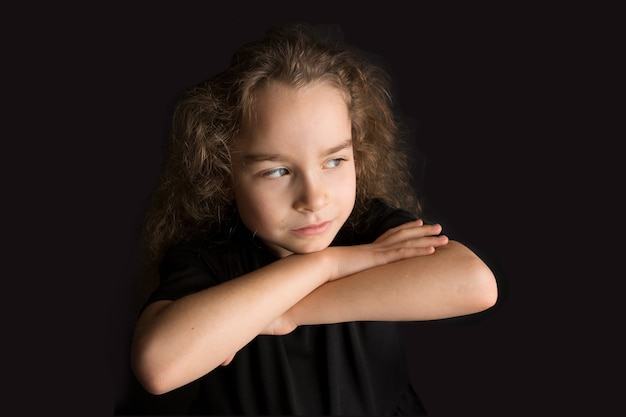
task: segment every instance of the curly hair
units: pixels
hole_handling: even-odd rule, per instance
[[[297,88],[321,81],[329,83],[343,92],[352,122],[352,136],[355,159],[357,187],[355,207],[346,226],[355,227],[371,200],[377,198],[418,215],[420,211],[419,200],[410,182],[408,158],[401,148],[401,128],[393,112],[389,75],[381,68],[371,63],[355,48],[347,46],[335,36],[325,36],[315,26],[298,23],[273,27],[259,40],[242,45],[234,54],[228,68],[183,93],[176,105],[172,118],[171,139],[163,172],[144,223],[144,240],[151,260],[157,263],[167,249],[178,242],[201,233],[215,232],[230,221],[235,209],[231,194],[231,169],[230,150],[244,121],[253,116],[256,91],[268,82],[278,81]]]

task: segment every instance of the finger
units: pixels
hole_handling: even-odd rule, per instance
[[[419,225],[414,222],[412,222],[390,229],[374,241],[380,243],[385,243],[390,244],[416,238],[428,236],[436,236],[440,234],[442,230],[442,226],[438,224],[426,225]]]
[[[435,247],[431,246],[402,246],[385,252],[381,254],[385,259],[384,263],[388,263],[421,256],[431,255],[436,251]]]
[[[435,248],[443,246],[447,244],[449,240],[447,236],[443,235],[437,236],[425,236],[412,238],[404,240],[397,242],[392,245],[388,246],[388,249],[405,248],[424,248],[431,247]],[[382,250],[386,250],[383,247]]]
[[[437,235],[435,236],[431,236],[413,239],[419,245],[429,245],[435,248],[445,246],[450,241],[446,235]]]
[[[423,235],[429,235],[438,234],[442,232],[442,227],[439,223],[429,224],[424,224],[421,219],[414,221],[405,223],[394,228],[388,229],[389,234],[412,232],[420,233]]]
[[[221,366],[226,366],[231,363],[235,356],[235,354],[233,354],[223,362],[222,361]]]

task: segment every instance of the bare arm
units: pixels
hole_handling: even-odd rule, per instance
[[[329,248],[319,252],[303,255],[292,255],[243,276],[174,301],[159,301],[148,306],[139,318],[136,326],[131,353],[131,361],[135,374],[146,389],[155,394],[167,392],[195,380],[223,363],[307,295],[326,282],[347,276],[366,269],[408,258],[435,252],[435,247],[447,243],[447,238],[434,236],[440,232],[440,226],[424,225],[418,221],[404,225],[373,244],[342,248]]]
[[[321,256],[293,256],[281,260],[246,275],[174,301],[159,301],[148,306],[139,318],[136,326],[132,349],[133,368],[138,378],[147,390],[156,394],[167,392],[194,380],[212,370],[258,335],[265,326],[326,280],[329,274]]]
[[[497,299],[497,287],[493,273],[476,255],[463,245],[451,240],[447,245],[439,247],[434,254],[427,256],[419,256],[366,270],[340,280],[329,282],[316,289],[286,313],[285,319],[296,325],[333,323],[349,321],[376,320],[393,321],[428,320],[452,317],[470,314],[482,311],[494,305]]]

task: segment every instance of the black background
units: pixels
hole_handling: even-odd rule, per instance
[[[597,197],[617,195],[614,188],[597,188],[586,173],[597,160],[595,135],[602,127],[589,122],[590,112],[570,113],[590,90],[584,64],[602,58],[601,43],[590,38],[590,23],[599,23],[595,10],[464,5],[410,7],[401,2],[355,3],[345,12],[334,11],[334,3],[275,3],[256,5],[186,2],[167,5],[66,7],[40,6],[5,13],[5,121],[15,129],[7,133],[3,182],[11,203],[4,206],[5,239],[14,251],[4,251],[8,283],[14,285],[5,304],[6,358],[11,365],[6,406],[18,414],[113,415],[115,408],[128,409],[127,397],[134,387],[126,359],[134,283],[138,270],[138,227],[161,168],[163,146],[175,98],[184,89],[226,66],[235,47],[258,37],[272,24],[298,20],[342,26],[346,41],[379,57],[394,77],[398,109],[414,129],[414,147],[409,150],[416,159],[420,187],[430,207],[444,222],[448,232],[478,251],[495,269],[502,287],[498,306],[478,319],[405,324],[410,365],[416,387],[432,416],[602,415],[616,404],[622,389],[608,380],[622,377],[623,364],[617,360],[619,330],[608,321],[619,316],[618,304],[609,300],[612,273],[605,262],[595,262],[593,248],[608,247],[602,258],[617,256],[600,236],[602,219],[592,209],[602,203],[605,215],[613,202],[598,203]],[[602,175],[615,178],[615,166],[607,162]],[[613,26],[600,24],[602,33],[612,32]],[[156,407],[176,409],[161,399]]]

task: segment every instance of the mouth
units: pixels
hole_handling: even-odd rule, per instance
[[[331,222],[329,221],[318,223],[318,224],[311,225],[296,229],[292,229],[292,232],[297,235],[304,236],[313,236],[321,234],[327,231],[330,228]]]

